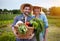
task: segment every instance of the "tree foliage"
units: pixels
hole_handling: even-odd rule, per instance
[[[60,16],[60,7],[52,7],[48,10],[50,11],[50,15],[56,16]]]

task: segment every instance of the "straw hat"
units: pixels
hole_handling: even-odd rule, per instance
[[[21,12],[23,12],[23,9],[25,5],[29,5],[31,9],[32,12],[32,5],[27,3],[24,4],[22,4],[20,8]]]
[[[38,9],[40,9],[40,12],[42,7],[37,6],[33,6],[33,10],[37,8]]]

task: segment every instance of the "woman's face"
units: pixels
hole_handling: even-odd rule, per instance
[[[40,9],[37,9],[37,8],[33,10],[34,15],[39,15],[40,13]]]

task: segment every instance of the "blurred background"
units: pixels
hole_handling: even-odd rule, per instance
[[[0,0],[0,41],[16,41],[15,38],[15,37],[11,29],[11,26],[13,22],[15,16],[20,15],[21,14],[20,7],[22,4],[27,3],[32,4],[34,6],[38,6],[42,7],[42,13],[43,11],[46,15],[47,16],[49,25],[47,38],[49,38],[46,40],[51,41],[60,41],[60,0]]]

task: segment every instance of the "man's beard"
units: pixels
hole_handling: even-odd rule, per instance
[[[25,15],[29,16],[29,12],[27,12],[23,14],[25,14]]]

